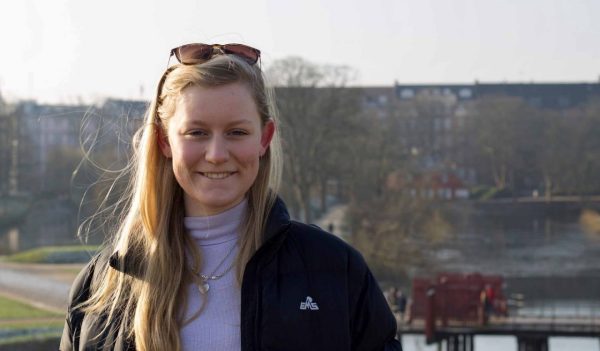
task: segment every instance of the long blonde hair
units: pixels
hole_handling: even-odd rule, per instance
[[[184,214],[183,191],[174,177],[170,160],[162,154],[159,145],[160,134],[165,135],[168,121],[174,112],[177,99],[185,88],[193,85],[211,87],[240,82],[246,85],[254,98],[263,126],[271,118],[278,127],[272,89],[266,87],[261,69],[231,55],[220,55],[204,63],[195,65],[175,65],[166,70],[157,88],[157,93],[149,108],[143,125],[134,137],[134,148],[129,187],[120,203],[125,203],[126,211],[110,246],[121,258],[126,257],[138,267],[143,267],[138,274],[130,275],[108,267],[97,267],[90,299],[81,307],[87,312],[107,315],[105,329],[115,322],[130,333],[124,337],[135,338],[136,349],[141,351],[160,350],[180,350],[179,331],[183,323],[182,316],[186,303],[185,286],[193,279],[186,257],[191,257],[194,267],[200,267],[201,257],[185,230],[183,223]],[[261,245],[267,216],[275,200],[281,177],[281,149],[277,131],[274,137],[267,151],[260,159],[258,175],[247,194],[248,210],[243,223],[239,254],[236,260],[236,276],[240,285],[245,265]]]

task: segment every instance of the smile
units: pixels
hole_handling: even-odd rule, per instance
[[[210,179],[224,179],[234,174],[236,172],[199,172],[201,175]]]

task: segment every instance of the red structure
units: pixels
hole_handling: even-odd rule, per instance
[[[492,313],[500,315],[507,315],[506,298],[503,292],[504,279],[500,276],[485,276],[478,273],[469,274],[441,273],[435,279],[413,278],[412,303],[410,309],[410,320],[421,319],[425,320],[425,330],[427,339],[433,343],[436,326],[486,324],[487,314]],[[488,296],[493,291],[490,301],[490,308],[486,314],[482,292],[487,291]]]
[[[507,299],[504,294],[504,279],[500,276],[488,276],[475,273],[469,274],[442,273],[434,279],[417,278],[413,279],[412,301],[409,308],[409,322],[399,324],[399,335],[410,334],[425,335],[428,344],[437,343],[439,351],[445,346],[445,351],[475,351],[474,337],[478,335],[501,335],[516,337],[518,351],[548,351],[548,338],[553,337],[582,337],[597,338],[600,334],[600,320],[594,312],[584,318],[578,314],[570,316],[560,315],[540,316],[539,313],[525,314],[519,313],[509,318],[495,318],[487,322],[483,297],[492,296],[487,315],[507,316]]]

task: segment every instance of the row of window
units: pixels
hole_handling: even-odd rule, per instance
[[[430,94],[434,96],[457,96],[462,99],[467,99],[472,97],[473,93],[471,89],[467,88],[461,88],[456,92],[449,88],[434,88],[425,90]],[[416,96],[415,90],[411,88],[403,88],[400,92],[400,98],[405,99],[410,99]]]

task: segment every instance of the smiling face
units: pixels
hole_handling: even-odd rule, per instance
[[[173,172],[177,181],[184,191],[186,216],[205,216],[219,213],[235,206],[241,201],[256,179],[259,168],[259,157],[265,153],[273,136],[275,124],[270,119],[263,125],[254,100],[247,86],[241,83],[232,83],[215,87],[190,86],[184,89],[176,104],[174,115],[168,120],[166,139],[160,144],[163,155],[172,159]]]

